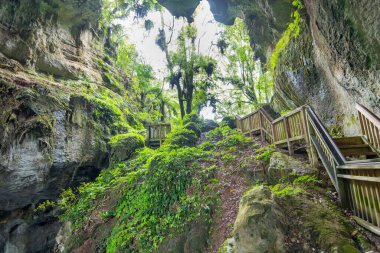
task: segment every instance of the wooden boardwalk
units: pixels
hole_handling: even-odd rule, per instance
[[[149,125],[148,128],[148,137],[147,135],[148,145],[151,147],[155,148],[159,147],[163,143],[166,138],[167,134],[170,133],[171,129],[171,125],[168,123],[159,123],[161,124],[157,124]]]
[[[272,119],[263,107],[241,118],[236,116],[236,124],[238,129],[247,135],[260,135],[262,140],[280,147],[287,148],[290,155],[294,155],[294,148],[301,146],[306,147],[310,161],[313,165],[317,165],[319,161],[323,164],[339,196],[342,206],[352,209],[356,222],[380,236],[380,122],[380,118],[361,105],[357,104],[358,115],[362,132],[361,136],[346,137],[333,139],[310,106],[305,105],[277,119]]]

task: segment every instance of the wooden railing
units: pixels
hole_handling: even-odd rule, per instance
[[[170,133],[171,129],[171,125],[170,124],[162,123],[161,124],[157,124],[151,125],[148,126],[148,139],[149,143],[153,142],[157,142],[160,146],[164,140],[165,140],[168,133]]]
[[[359,118],[362,131],[362,134],[367,137],[369,144],[371,144],[375,149],[380,150],[380,119],[374,114],[366,108],[360,104],[356,104],[356,108],[357,108],[359,114]]]
[[[343,207],[348,207],[353,211],[355,220],[361,225],[380,236],[380,159],[347,161],[338,147],[320,120],[314,112],[309,106],[303,106],[298,108],[286,115],[275,120],[271,120],[262,108],[242,118],[236,117],[236,127],[246,134],[260,133],[262,139],[274,144],[276,146],[287,146],[291,156],[293,153],[293,142],[298,141],[305,141],[310,161],[315,165],[319,158],[326,170],[333,184],[339,195],[340,200]],[[380,151],[380,119],[366,108],[361,105],[357,105],[362,132],[368,143],[375,150]]]
[[[309,106],[306,111],[306,120],[308,127],[308,133],[312,146],[316,150],[319,157],[327,171],[328,174],[332,182],[340,196],[342,196],[342,193],[339,184],[336,171],[336,167],[344,164],[346,160],[324,126],[321,122],[317,116]],[[341,199],[345,199],[343,196]]]
[[[374,160],[370,161],[357,163],[358,162],[347,162],[343,165],[337,166],[339,180],[343,181],[343,185],[348,204],[348,206],[353,212],[355,220],[361,225],[380,236],[380,161]]]

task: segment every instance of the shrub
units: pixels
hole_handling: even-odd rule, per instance
[[[205,120],[202,126],[201,130],[202,134],[204,132],[208,132],[215,129],[216,128],[220,126],[213,120],[207,120],[209,119]]]
[[[192,122],[200,126],[203,124],[203,120],[199,117],[199,115],[195,113],[190,113],[192,114],[188,114],[184,116],[183,121],[184,125],[188,124],[188,123]]]
[[[193,122],[189,122],[191,123],[187,123],[185,126],[185,130],[186,129],[193,131],[198,137],[201,135],[201,131],[199,126],[195,123]]]
[[[164,144],[166,146],[175,146],[179,147],[188,146],[195,146],[198,138],[194,132],[194,131],[183,128],[179,128],[174,130],[169,134],[168,134],[167,138]]]
[[[221,126],[228,126],[232,129],[235,129],[236,128],[236,124],[235,117],[233,116],[226,116],[222,119],[221,123]]]
[[[113,136],[109,142],[110,148],[111,146],[111,151],[110,160],[111,164],[114,164],[121,161],[124,161],[130,158],[137,149],[142,148],[145,146],[145,140],[143,136],[139,134],[135,133],[129,133],[125,134],[122,134]]]

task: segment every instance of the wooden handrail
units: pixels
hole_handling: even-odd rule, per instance
[[[356,109],[372,122],[373,122],[373,124],[379,128],[380,128],[380,118],[377,116],[372,112],[362,105],[358,103],[356,105]]]
[[[308,106],[304,105],[300,107],[299,107],[292,111],[276,119],[272,122],[274,124],[285,119],[286,118],[287,118],[301,111],[306,107]]]
[[[359,104],[355,104],[358,111],[359,115],[360,124],[362,132],[367,138],[368,144],[373,148],[379,153],[380,153],[380,119],[375,114],[370,111],[365,107]]]
[[[314,127],[315,130],[319,132],[319,134],[321,134],[322,139],[327,146],[330,150],[329,150],[333,156],[337,163],[337,165],[343,165],[346,161],[346,160],[340,150],[337,146],[320,120],[312,109],[308,106],[307,108],[307,112],[310,117],[312,121],[309,123],[312,123]]]

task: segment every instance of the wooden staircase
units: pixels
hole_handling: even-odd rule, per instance
[[[296,109],[286,115],[274,120],[266,112],[264,107],[244,117],[236,117],[236,124],[238,129],[247,135],[260,135],[262,140],[279,147],[286,147],[292,156],[296,144],[303,143],[306,147],[311,164],[316,166],[320,161],[326,170],[328,175],[338,194],[342,206],[352,210],[356,221],[364,227],[380,236],[380,121],[379,117],[360,104],[356,104],[358,115],[363,136],[357,136],[337,138],[332,138],[323,124],[310,106],[306,105]]]
[[[354,136],[350,137],[345,137],[335,138],[333,139],[334,141],[337,145],[340,150],[347,160],[356,160],[371,159],[378,158],[379,156],[378,152],[371,146],[365,138],[364,136]]]

